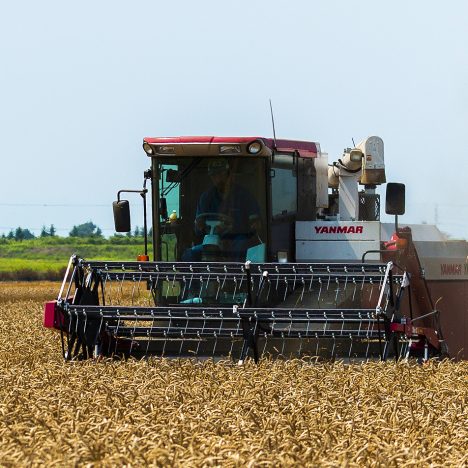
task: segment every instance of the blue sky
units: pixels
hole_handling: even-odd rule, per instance
[[[113,226],[111,204],[119,188],[140,188],[143,172],[150,164],[141,147],[143,136],[196,135],[272,135],[268,99],[273,100],[278,137],[318,141],[334,160],[344,148],[369,135],[380,135],[384,140],[388,180],[407,184],[407,222],[432,222],[437,218],[442,229],[458,237],[468,237],[467,143],[468,105],[467,2],[336,0],[332,1],[163,1],[0,2],[0,233],[19,225],[36,230],[53,222],[64,235],[75,225],[91,219],[111,235]],[[139,199],[135,199],[133,217],[136,225],[141,214]]]

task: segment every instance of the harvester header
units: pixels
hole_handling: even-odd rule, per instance
[[[434,225],[399,227],[397,218],[405,213],[404,184],[387,183],[386,212],[396,217],[394,223],[380,222],[380,196],[375,189],[386,182],[383,140],[371,135],[330,163],[318,143],[259,137],[145,137],[143,147],[152,164],[144,174],[143,189],[120,190],[113,205],[116,232],[130,231],[130,202],[122,197],[126,193],[142,195],[144,206],[145,253],[136,261],[92,261],[72,256],[57,300],[46,304],[44,325],[61,331],[64,358],[75,359],[101,355],[228,356],[242,362],[250,355],[257,361],[262,355],[366,358],[451,356],[466,357],[468,335],[467,298],[461,294],[468,281],[468,251],[466,241],[447,241]],[[152,236],[152,260],[149,252],[147,212],[151,212]],[[151,193],[151,208],[147,210],[147,193]]]

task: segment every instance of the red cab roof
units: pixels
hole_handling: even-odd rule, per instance
[[[144,138],[144,142],[151,144],[198,144],[202,143],[209,144],[219,144],[228,143],[232,144],[239,143],[239,144],[251,142],[255,140],[262,140],[265,145],[272,150],[289,152],[298,151],[302,157],[316,157],[319,150],[318,144],[314,142],[291,140],[277,139],[275,149],[275,142],[272,138],[258,137],[226,137],[204,136],[180,136],[178,137],[148,137]]]

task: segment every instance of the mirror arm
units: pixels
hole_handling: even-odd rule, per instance
[[[118,191],[117,196],[117,201],[121,201],[120,198],[120,194],[123,193],[138,193],[142,194],[146,189],[147,192],[147,189],[145,188],[142,190],[131,190],[123,189]]]
[[[148,191],[146,187],[146,177],[145,177],[143,186],[143,190],[126,190],[128,189],[119,190],[117,194],[117,201],[120,202],[120,193],[137,193],[141,195],[143,199],[144,221],[144,242],[145,256],[148,256],[148,242],[147,219],[147,210],[146,195]]]

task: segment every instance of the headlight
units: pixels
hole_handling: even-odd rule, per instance
[[[149,143],[145,142],[143,144],[143,148],[145,152],[149,155],[152,155],[153,153],[153,149]]]
[[[359,162],[362,160],[363,154],[361,150],[357,149],[352,149],[350,152],[350,160],[354,162]]]
[[[251,143],[250,143],[247,148],[248,152],[252,154],[258,154],[262,149],[262,143],[259,141],[255,141]]]

